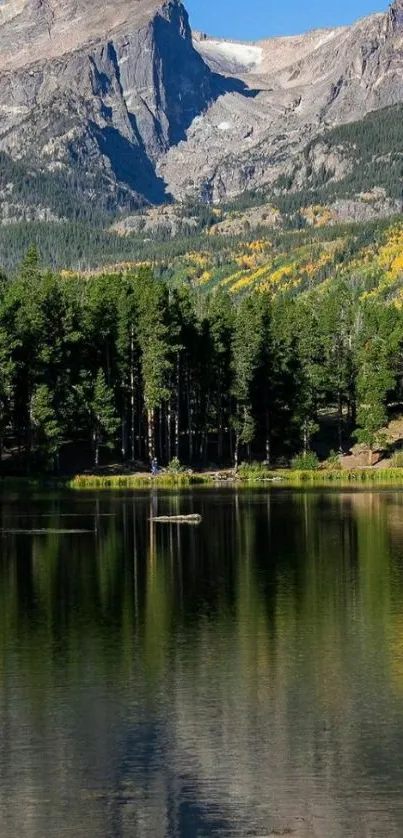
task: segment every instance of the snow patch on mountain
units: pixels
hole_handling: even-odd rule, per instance
[[[232,74],[250,72],[258,69],[263,59],[263,51],[262,47],[251,44],[244,44],[235,42],[216,40],[201,36],[194,38],[194,46],[213,71]]]

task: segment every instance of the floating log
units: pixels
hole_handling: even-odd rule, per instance
[[[196,525],[202,523],[202,516],[198,514],[193,514],[189,515],[162,516],[155,517],[150,519],[153,523],[170,523],[187,524],[191,524]]]

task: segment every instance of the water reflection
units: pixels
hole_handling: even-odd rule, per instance
[[[297,838],[400,837],[403,833],[403,493],[220,493],[200,492],[193,495],[60,495],[52,497],[3,498],[0,508],[0,838],[151,838],[182,838],[293,835]],[[201,528],[155,527],[148,519],[157,513],[202,512]]]

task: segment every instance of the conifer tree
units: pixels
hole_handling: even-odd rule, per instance
[[[387,394],[395,385],[395,372],[401,338],[397,312],[384,311],[376,306],[364,306],[362,312],[361,331],[357,356],[358,375],[357,380],[357,398],[358,402],[356,439],[368,447],[368,463],[372,465],[374,448],[385,441],[383,430],[387,422]]]
[[[126,280],[122,285],[118,306],[117,351],[118,379],[118,388],[120,396],[120,409],[122,429],[122,453],[123,459],[127,458],[130,446],[130,457],[133,462],[136,458],[136,438],[138,435],[138,444],[137,453],[140,460],[142,456],[141,435],[139,424],[141,427],[142,399],[140,380],[141,376],[140,367],[140,349],[138,343],[138,307],[132,281]]]
[[[54,467],[57,467],[59,451],[62,441],[62,429],[58,420],[54,406],[51,392],[46,384],[40,384],[35,388],[31,398],[30,411],[31,419],[35,437],[34,440],[36,452],[42,457],[46,466],[52,463]]]
[[[101,446],[113,449],[116,443],[116,435],[119,425],[119,421],[115,407],[113,390],[107,384],[103,370],[99,368],[94,384],[92,407],[93,421],[93,441],[95,465],[99,466],[99,455]]]
[[[20,277],[30,282],[34,282],[37,280],[39,273],[39,254],[36,246],[32,246],[27,252],[22,262],[19,273]]]
[[[255,435],[255,420],[253,414],[253,388],[255,376],[260,363],[264,335],[260,300],[256,295],[243,300],[236,313],[232,346],[232,364],[233,378],[232,391],[235,401],[235,408],[232,421],[235,432],[235,465],[237,469],[239,462],[239,447],[243,445],[250,447]]]
[[[149,272],[143,271],[139,276],[137,285],[138,291],[139,324],[138,328],[139,342],[141,353],[141,367],[145,407],[147,416],[147,424],[148,456],[151,461],[156,455],[156,412],[169,396],[168,379],[172,363],[171,350],[169,339],[168,312],[168,294],[165,286],[155,281]]]
[[[217,429],[217,458],[220,463],[224,457],[224,445],[225,429],[230,428],[231,418],[231,385],[233,372],[232,367],[232,344],[234,324],[234,307],[228,294],[218,287],[216,292],[208,299],[204,323],[206,331],[206,349],[210,352],[209,369],[211,374],[208,386],[209,390],[208,399],[212,425]]]

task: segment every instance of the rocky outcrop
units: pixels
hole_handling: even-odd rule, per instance
[[[392,30],[397,30],[401,27],[403,27],[403,4],[402,0],[395,0],[392,4],[390,8],[389,15],[389,19]]]
[[[132,209],[142,203],[159,203],[189,195],[213,202],[228,199],[247,189],[264,188],[292,170],[295,158],[308,142],[327,127],[362,118],[367,112],[402,101],[403,43],[403,0],[396,0],[387,12],[370,16],[351,27],[312,32],[298,37],[273,39],[253,44],[239,44],[197,35],[192,39],[187,13],[179,0],[7,0],[0,5],[0,150],[46,173],[58,173],[78,185],[80,196],[113,210]]]
[[[12,0],[13,17],[4,6],[5,21],[0,28],[0,56],[5,57],[0,75],[0,149],[15,157],[28,157],[40,167],[63,170],[79,169],[88,183],[88,191],[99,181],[113,193],[116,183],[123,184],[130,196],[154,202],[166,200],[167,186],[155,173],[155,161],[172,146],[185,138],[187,129],[197,115],[205,111],[214,96],[213,75],[193,47],[187,14],[180,1],[170,0],[162,4],[151,0],[127,0],[115,3],[99,3],[99,15],[94,13],[94,4],[84,0],[62,3],[49,0],[29,0],[23,5]]]
[[[397,0],[388,12],[371,16],[349,27],[313,32],[297,37],[273,39],[254,45],[260,52],[240,76],[247,85],[247,91],[220,98],[189,129],[186,142],[170,150],[159,166],[160,175],[169,182],[172,193],[178,197],[193,190],[216,201],[233,197],[242,190],[260,188],[273,184],[279,175],[291,171],[296,156],[310,139],[329,127],[363,118],[369,112],[402,101],[403,43],[402,0]],[[196,37],[194,43],[206,62],[216,71],[228,71],[228,54],[222,42]],[[240,63],[248,57],[243,46],[233,43],[231,47],[232,60]]]

